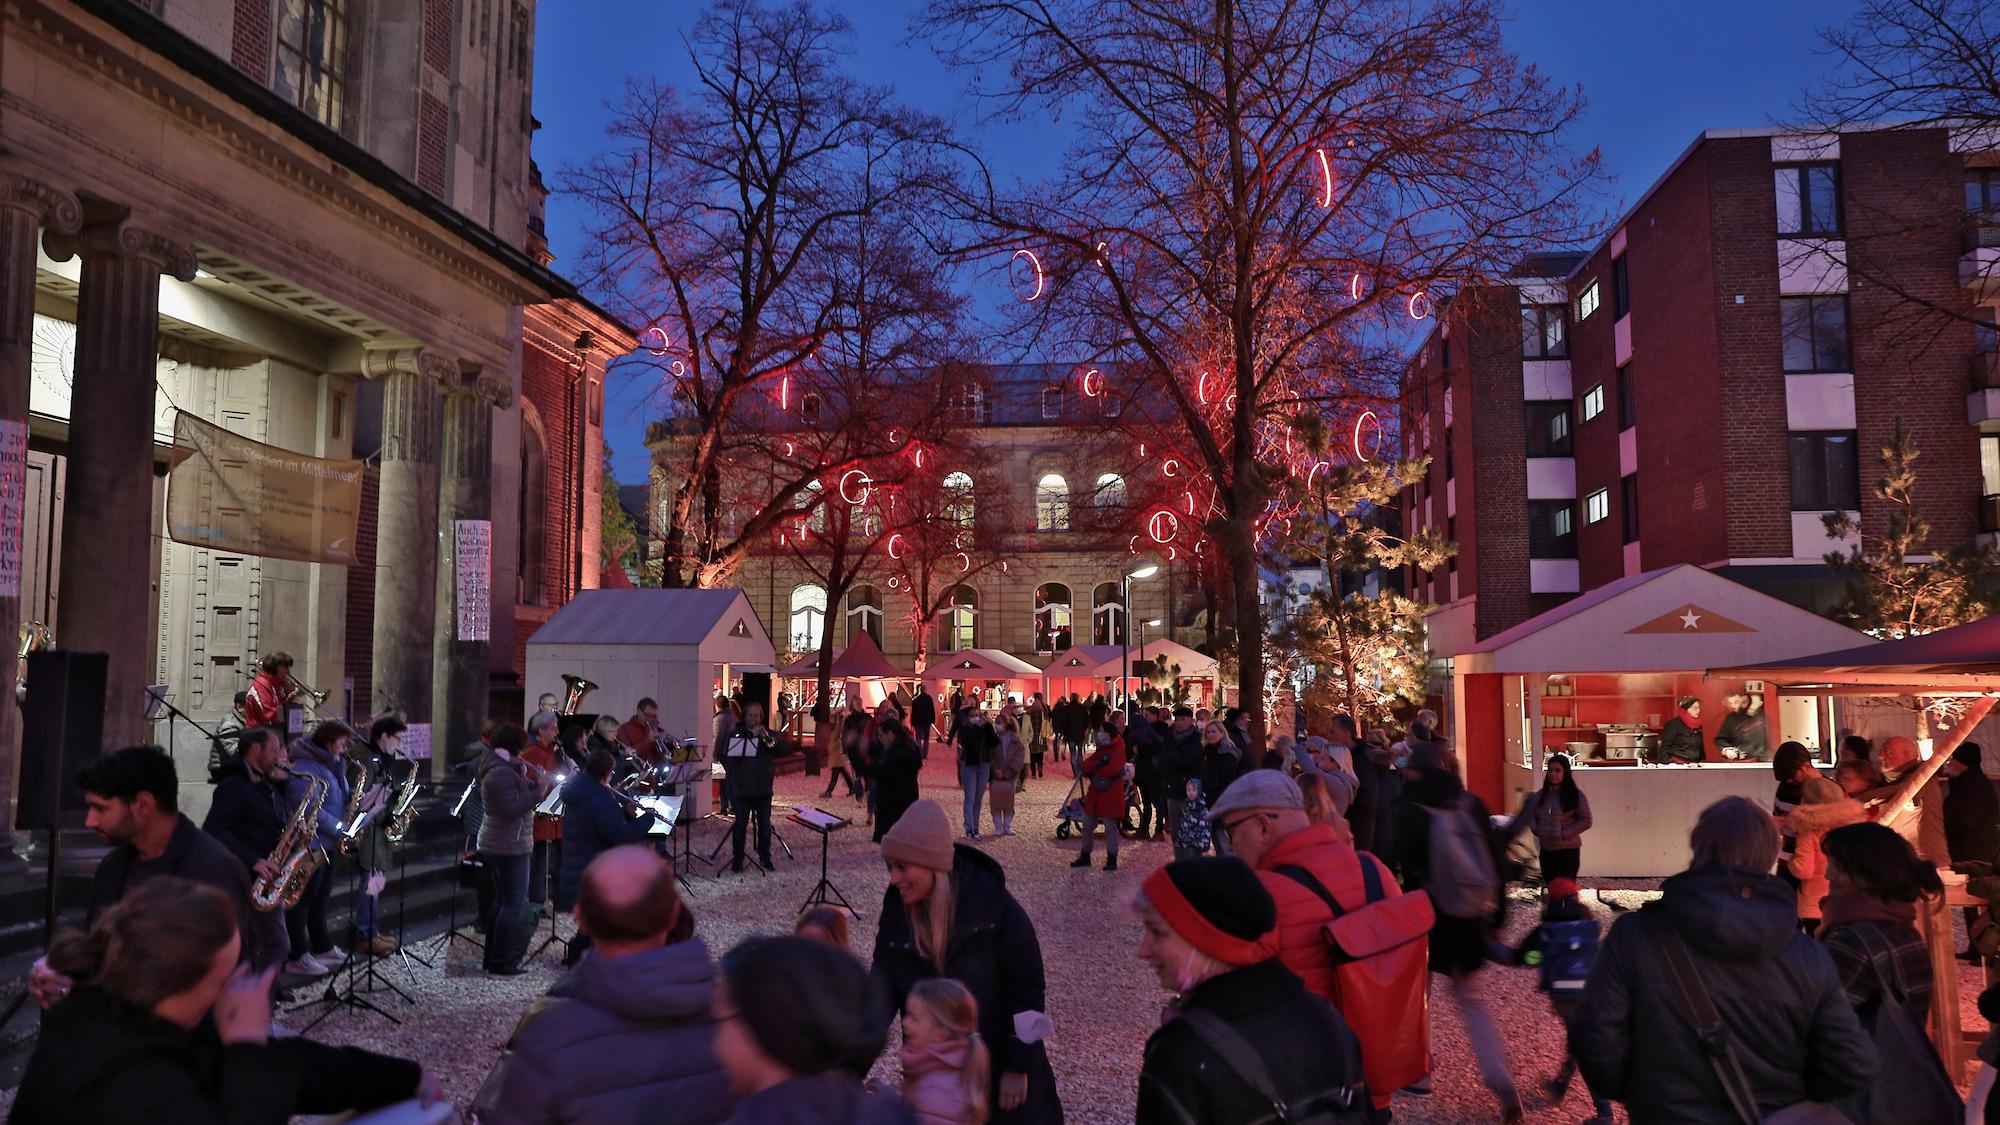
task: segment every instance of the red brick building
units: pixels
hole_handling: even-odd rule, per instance
[[[1871,491],[1880,450],[1900,419],[1920,444],[1918,501],[1940,547],[2000,528],[2000,404],[1992,324],[2000,295],[2000,153],[1993,141],[1943,129],[1878,129],[1808,137],[1763,130],[1711,130],[1698,138],[1588,255],[1531,258],[1504,284],[1469,290],[1454,300],[1410,364],[1403,392],[1405,450],[1433,456],[1431,471],[1402,501],[1407,527],[1441,526],[1460,548],[1449,567],[1405,576],[1412,592],[1443,607],[1431,616],[1433,650],[1446,657],[1568,599],[1625,576],[1684,562],[1702,566],[1812,609],[1838,595],[1822,559],[1840,544],[1827,538],[1821,518],[1831,510],[1858,511],[1865,526],[1879,528],[1887,513]]]

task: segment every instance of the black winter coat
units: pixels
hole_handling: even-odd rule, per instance
[[[919,952],[907,909],[894,885],[885,891],[871,971],[893,1008],[899,1011],[915,983],[943,975],[965,984],[979,1004],[980,1034],[993,1054],[993,1125],[1058,1125],[1065,1119],[1044,1045],[1021,1042],[1014,1033],[1014,1016],[1023,1011],[1047,1012],[1042,954],[1032,922],[1007,890],[999,863],[975,848],[956,844],[952,879],[956,882],[956,900],[943,972]],[[1012,1112],[998,1111],[998,1088],[1003,1073],[1028,1074],[1028,1100]]]
[[[913,731],[921,732],[933,726],[937,716],[935,698],[928,692],[920,691],[911,702],[910,718]]]
[[[888,1095],[864,1091],[852,1077],[832,1073],[806,1077],[795,1077],[745,1099],[729,1119],[730,1125],[915,1125],[915,1117],[900,1101]]]
[[[735,795],[747,798],[760,798],[772,795],[774,788],[774,771],[775,741],[769,731],[761,727],[753,729],[740,722],[727,734],[718,752]],[[756,749],[755,754],[731,754],[731,750],[739,746],[739,739],[754,742]]]
[[[714,1050],[716,1026],[709,1014],[715,974],[708,950],[698,939],[608,960],[592,952],[558,981],[522,1020],[512,1038],[494,1104],[481,1114],[482,1125],[560,1125],[581,1120],[601,1125],[709,1125],[727,1120],[735,1103]]]
[[[418,1064],[349,1047],[333,1047],[297,1037],[273,1039],[264,1045],[222,1045],[207,1022],[191,1031],[115,1000],[96,987],[84,985],[43,1013],[40,1033],[8,1119],[12,1125],[283,1125],[295,1114],[330,1114],[375,1108],[414,1097],[421,1074]]]
[[[223,891],[237,911],[243,960],[257,965],[272,961],[258,945],[259,927],[253,924],[253,912],[249,899],[251,874],[246,865],[220,841],[202,832],[183,814],[177,814],[175,829],[163,854],[149,862],[140,862],[136,849],[129,844],[112,846],[95,870],[85,924],[90,925],[106,910],[144,882],[160,876],[172,876],[213,886]]]
[[[1365,1085],[1358,1041],[1335,1007],[1306,990],[1301,980],[1275,958],[1214,976],[1190,989],[1177,1005],[1178,1011],[1202,1011],[1218,1017],[1252,1045],[1282,1095],[1296,1108],[1334,1113],[1335,1119],[1360,1124],[1375,1120]],[[1151,1035],[1145,1047],[1135,1114],[1136,1125],[1249,1125],[1272,1121],[1273,1107],[1182,1019],[1172,1018]],[[1334,1097],[1345,1091],[1351,1100],[1345,1113]]]
[[[1497,874],[1502,868],[1504,845],[1490,830],[1490,811],[1476,795],[1466,791],[1455,774],[1429,773],[1405,782],[1401,789],[1402,805],[1395,814],[1395,852],[1401,863],[1402,882],[1406,890],[1421,890],[1429,876],[1431,809],[1443,809],[1464,799],[1466,810],[1476,824],[1486,829]],[[1486,960],[1488,929],[1499,926],[1504,917],[1505,895],[1500,895],[1500,911],[1491,919],[1467,919],[1438,914],[1429,942],[1429,960],[1432,971],[1447,974],[1475,972]]]
[[[625,807],[606,786],[587,774],[578,774],[565,783],[562,799],[563,805],[561,863],[554,896],[555,906],[566,912],[574,906],[585,868],[602,852],[621,845],[645,841],[657,818],[651,811],[632,819],[625,815]]]
[[[1348,748],[1357,781],[1356,793],[1346,815],[1353,837],[1355,850],[1374,852],[1377,846],[1378,822],[1384,820],[1380,813],[1383,806],[1384,790],[1383,776],[1388,770],[1371,759],[1372,745],[1364,741],[1358,741]]]
[[[871,760],[876,786],[877,810],[873,838],[878,843],[918,798],[922,759],[916,743],[908,737],[898,737],[885,748],[878,745]]]
[[[1700,727],[1690,727],[1677,715],[1668,720],[1663,726],[1659,741],[1656,762],[1674,764],[1705,760],[1704,736]]]
[[[980,722],[962,722],[957,729],[955,740],[958,748],[958,764],[965,765],[990,764],[998,747],[998,735],[990,723]]]
[[[1979,769],[1973,768],[1947,783],[1943,806],[1944,827],[1950,859],[1954,863],[1979,862],[2000,863],[2000,799],[1991,780]]]
[[[248,868],[268,858],[277,845],[292,808],[282,783],[274,780],[252,781],[240,757],[226,760],[215,773],[215,787],[210,808],[201,826],[202,831],[218,840]]]
[[[1803,1100],[1832,1101],[1867,1087],[1877,1072],[1876,1047],[1850,1007],[1831,957],[1817,942],[1797,930],[1794,891],[1772,875],[1746,868],[1713,866],[1690,869],[1663,882],[1661,899],[1644,910],[1663,910],[1676,927],[1719,1014],[1764,1115]],[[1639,914],[1620,917],[1608,932],[1569,1027],[1569,1049],[1594,1092],[1625,1103],[1635,1125],[1704,1125],[1733,1119],[1727,1097],[1684,1011],[1661,953]]]
[[[1129,759],[1134,766],[1134,781],[1144,789],[1157,784],[1160,778],[1158,759],[1163,740],[1161,728],[1136,714],[1125,736]]]
[[[1200,778],[1203,762],[1199,729],[1191,726],[1184,732],[1177,733],[1168,728],[1156,757],[1159,778],[1167,799],[1180,800],[1185,796],[1185,785],[1188,780]]]

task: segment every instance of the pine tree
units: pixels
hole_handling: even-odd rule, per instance
[[[1851,513],[1837,512],[1825,516],[1826,532],[1837,540],[1855,540],[1850,550],[1830,552],[1824,558],[1833,572],[1847,580],[1843,599],[1830,610],[1830,616],[1874,636],[1892,639],[1927,633],[1987,617],[1994,608],[1993,587],[2000,574],[2000,553],[1972,539],[1936,554],[1931,545],[1931,526],[1918,510],[1915,496],[1919,451],[1916,440],[1898,417],[1895,432],[1880,452],[1882,475],[1871,491],[1888,508],[1883,530],[1871,533]]]

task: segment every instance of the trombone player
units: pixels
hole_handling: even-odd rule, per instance
[[[253,677],[243,703],[244,728],[263,727],[284,730],[284,707],[295,691],[292,675],[294,660],[287,652],[273,651],[264,657],[257,672]]]

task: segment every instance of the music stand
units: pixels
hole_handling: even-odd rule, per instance
[[[822,841],[821,876],[802,907],[801,911],[817,904],[833,902],[859,918],[860,913],[847,901],[830,880],[828,873],[829,840],[831,833],[847,826],[851,821],[831,813],[809,806],[796,806],[788,818],[818,834]]]
[[[302,1035],[310,1031],[335,1011],[343,1008],[371,1012],[400,1027],[401,1020],[372,1001],[369,997],[384,988],[414,1005],[415,1000],[376,971],[375,963],[378,959],[371,951],[364,957],[351,952],[352,942],[347,960],[327,980],[325,990],[319,998],[296,1005],[287,1011],[296,1012],[322,1003],[326,1007],[299,1031]],[[356,900],[364,889],[362,874],[358,869],[350,884]],[[370,988],[357,989],[357,981],[365,972],[370,982]],[[344,993],[337,984],[343,973],[348,977]],[[350,935],[359,934],[350,913]]]

